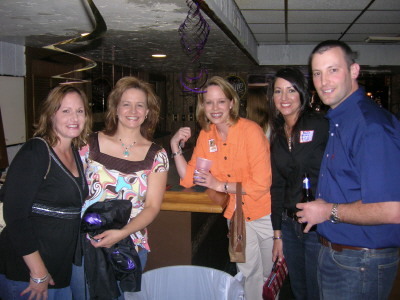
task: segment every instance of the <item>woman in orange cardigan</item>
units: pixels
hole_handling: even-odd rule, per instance
[[[208,80],[198,98],[196,117],[202,128],[197,141],[191,160],[187,163],[182,155],[181,144],[186,142],[191,136],[191,131],[189,127],[180,128],[171,140],[171,150],[183,186],[189,187],[195,184],[230,194],[230,199],[224,215],[227,219],[231,218],[235,209],[236,182],[242,182],[243,188],[243,210],[246,222],[246,262],[236,264],[245,277],[245,286],[246,300],[257,300],[262,299],[262,286],[272,267],[272,256],[273,234],[270,216],[271,212],[271,199],[270,195],[271,175],[269,144],[261,127],[254,122],[239,117],[239,97],[233,88],[225,79],[216,76]],[[213,162],[210,171],[197,170],[195,182],[193,177],[197,157],[207,158]]]

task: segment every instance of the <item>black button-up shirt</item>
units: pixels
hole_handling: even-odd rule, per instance
[[[294,212],[296,211],[295,205],[301,201],[302,197],[302,180],[304,172],[309,174],[312,192],[315,194],[321,161],[323,156],[329,133],[329,124],[322,114],[315,112],[305,112],[299,121],[299,134],[295,139],[290,152],[285,134],[278,134],[271,145],[272,181],[271,191],[272,205],[272,223],[274,230],[281,230],[282,213],[284,209]]]

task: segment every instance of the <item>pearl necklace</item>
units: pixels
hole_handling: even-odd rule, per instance
[[[124,157],[129,157],[130,153],[129,149],[131,149],[136,143],[135,141],[132,143],[128,145],[124,144],[121,139],[120,137],[119,140],[124,150],[122,154],[123,154]]]

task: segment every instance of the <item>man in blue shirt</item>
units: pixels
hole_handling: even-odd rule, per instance
[[[315,224],[318,224],[319,239],[323,246],[318,259],[318,280],[320,287],[321,299],[388,299],[396,275],[399,257],[400,237],[400,122],[391,114],[378,106],[366,96],[364,90],[358,86],[357,78],[359,74],[360,66],[354,62],[354,53],[348,45],[339,41],[325,41],[316,46],[311,55],[310,60],[314,85],[322,101],[331,108],[326,115],[330,123],[329,139],[321,166],[316,201],[297,204],[299,221],[306,224],[305,233]]]

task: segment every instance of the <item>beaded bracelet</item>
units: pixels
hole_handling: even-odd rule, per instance
[[[40,278],[35,278],[31,276],[30,277],[31,280],[36,283],[39,284],[44,282],[47,281],[48,277],[49,277],[49,273],[47,273],[44,277]]]
[[[273,240],[277,240],[282,239],[282,236],[277,236],[279,237],[273,237]]]

